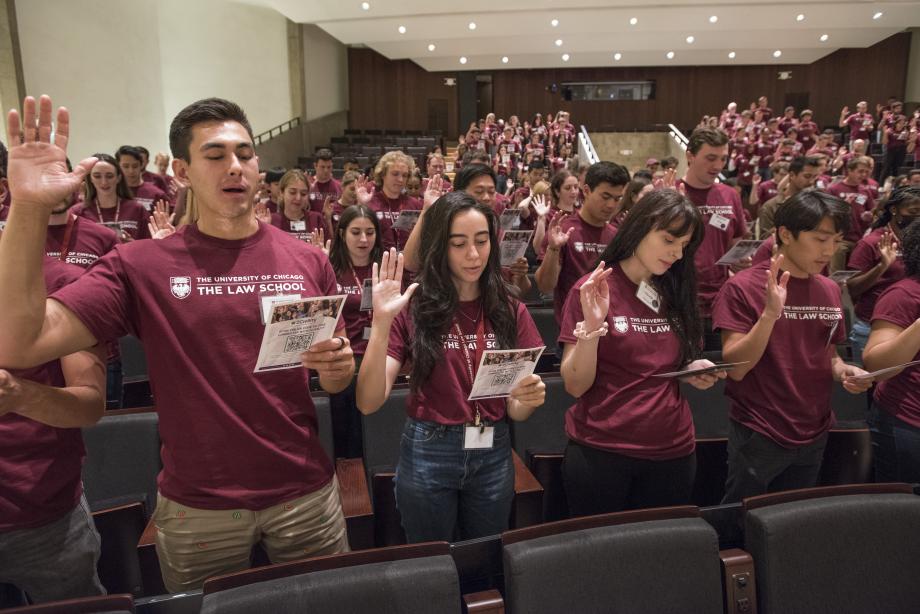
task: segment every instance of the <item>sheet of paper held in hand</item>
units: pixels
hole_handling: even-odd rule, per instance
[[[901,369],[906,368],[920,364],[920,361],[913,361],[911,362],[905,363],[876,371],[862,375],[851,376],[847,379],[858,380],[867,380],[891,373]]]
[[[837,283],[845,283],[849,279],[854,276],[858,275],[862,273],[862,271],[856,270],[838,270],[830,275],[829,278]]]
[[[344,295],[302,299],[283,299],[272,303],[270,319],[265,328],[256,367],[255,373],[301,367],[301,354],[314,345],[333,337],[345,299]]]
[[[517,224],[517,222],[520,218],[520,209],[515,207],[513,208],[505,209],[500,216],[500,226],[501,230],[512,230]]]
[[[393,229],[398,230],[411,231],[418,222],[421,212],[420,210],[402,210],[392,226]]]
[[[737,243],[716,262],[715,264],[729,266],[735,264],[741,260],[754,254],[764,241],[760,240],[742,240]]]
[[[545,349],[545,345],[528,349],[494,350],[487,350],[483,353],[470,396],[467,400],[508,397],[519,381],[534,372],[537,362]]]
[[[727,371],[737,366],[746,364],[750,361],[741,361],[743,362],[725,363],[717,363],[711,366],[661,374],[655,374],[651,377],[674,378],[687,377],[721,371]]]
[[[511,230],[505,232],[500,244],[501,248],[501,253],[500,264],[503,266],[509,266],[513,264],[520,258],[524,256],[534,231],[530,230],[521,231],[519,230]]]

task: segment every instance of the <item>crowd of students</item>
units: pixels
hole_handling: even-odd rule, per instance
[[[368,178],[350,169],[338,183],[331,175],[331,154],[317,153],[314,174],[276,168],[261,175],[247,118],[238,105],[218,98],[195,102],[178,113],[169,130],[173,174],[156,194],[145,188],[130,153],[98,154],[68,167],[69,113],[58,109],[52,132],[52,102],[44,96],[9,114],[9,162],[3,166],[4,225],[0,249],[0,481],[0,580],[21,587],[36,602],[103,591],[94,570],[100,548],[80,482],[81,427],[98,421],[105,407],[108,348],[121,336],[133,333],[143,341],[159,419],[163,464],[154,518],[161,573],[170,592],[199,588],[206,578],[249,567],[251,546],[261,542],[273,563],[349,549],[333,466],[319,444],[309,376],[332,396],[337,455],[360,456],[360,415],[378,411],[402,374],[410,385],[394,488],[408,541],[472,539],[507,529],[514,481],[509,425],[542,410],[546,388],[538,372],[520,379],[506,397],[469,400],[484,350],[524,351],[544,345],[523,298],[531,289],[530,268],[538,291],[553,298],[565,388],[577,401],[566,413],[563,479],[573,515],[688,503],[696,471],[694,425],[680,382],[705,390],[724,377],[731,404],[725,503],[768,491],[815,486],[833,416],[830,404],[832,385],[856,394],[869,390],[876,378],[836,353],[847,336],[840,285],[823,274],[847,239],[855,239],[849,266],[861,271],[848,282],[860,316],[852,335],[866,337],[862,360],[873,371],[920,357],[920,188],[898,187],[871,211],[811,184],[820,169],[812,157],[793,156],[772,217],[772,246],[762,258],[726,266],[718,262],[751,231],[740,193],[718,178],[738,156],[738,128],[700,127],[689,138],[685,176],[658,177],[604,161],[585,168],[554,168],[551,158],[571,144],[574,131],[563,111],[550,124],[486,121],[464,137],[467,157],[451,183],[443,174],[443,157],[430,156],[417,198],[408,193],[416,162],[398,150],[381,156]],[[301,353],[302,367],[254,373],[264,329],[262,303],[281,286],[303,297],[347,296],[334,336]],[[920,370],[915,366],[879,377],[870,421],[877,450],[876,478],[912,482],[920,479]],[[503,197],[494,162],[510,133],[544,145],[544,155],[521,146],[520,187]],[[532,231],[528,256],[503,267],[500,247],[507,230]],[[721,349],[725,367],[702,357],[702,348]],[[875,230],[853,232],[867,212]]]

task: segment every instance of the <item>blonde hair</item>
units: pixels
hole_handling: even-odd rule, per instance
[[[290,169],[282,177],[279,183],[279,190],[283,193],[290,184],[296,181],[302,181],[306,187],[310,186],[303,171],[299,169]]]
[[[532,194],[536,196],[537,195],[545,195],[550,192],[551,186],[549,182],[541,180],[534,185],[532,189]]]
[[[343,187],[358,180],[362,174],[357,171],[349,171],[344,173],[340,183]]]
[[[392,165],[401,163],[407,165],[410,177],[416,169],[415,159],[400,151],[392,151],[384,154],[378,161],[374,169],[373,176],[374,181],[378,188],[383,186],[383,178],[386,174]]]

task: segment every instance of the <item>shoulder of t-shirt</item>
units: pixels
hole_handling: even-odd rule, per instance
[[[134,199],[125,199],[121,201],[121,207],[128,209],[140,209],[146,213],[147,212],[146,208]]]
[[[76,265],[61,261],[60,259],[45,256],[43,264],[43,274],[46,287],[46,291],[48,295],[53,293],[77,279],[83,274],[84,269]]]
[[[117,236],[112,229],[78,214],[79,213],[74,213],[79,217],[84,219],[80,222],[75,222],[75,224],[79,224],[80,232],[97,235],[103,239],[110,242],[114,245],[118,243]]]
[[[876,314],[894,315],[899,314],[910,315],[910,317],[894,323],[903,326],[908,325],[920,315],[920,310],[917,306],[920,298],[920,281],[914,278],[908,277],[898,281],[882,292],[877,301],[873,313],[872,320],[881,319],[887,319],[882,317],[876,317]]]

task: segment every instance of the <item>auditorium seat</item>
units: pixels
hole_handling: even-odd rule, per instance
[[[361,135],[363,130],[357,129],[345,128],[343,132],[344,135],[348,136]]]
[[[756,584],[760,614],[791,614],[825,612],[837,614],[894,613],[916,612],[920,597],[920,499],[907,484],[871,484],[820,488],[771,494],[744,500],[745,550],[753,556],[756,572]]]
[[[507,532],[502,535],[506,610],[510,614],[556,614],[563,612],[625,614],[718,613],[723,611],[723,594],[718,535],[713,528],[699,517],[699,509],[690,506],[607,514],[563,521]]]
[[[100,558],[97,564],[97,573],[102,584],[109,593],[130,593],[137,596],[145,594],[142,571],[136,546],[145,528],[146,522],[144,506],[138,502],[92,512],[95,527],[100,536],[101,542]]]
[[[118,342],[122,369],[122,407],[127,408],[151,406],[152,398],[145,352],[141,341],[136,337],[129,335],[120,338]]]
[[[126,614],[135,612],[133,598],[125,593],[52,602],[4,610],[8,614]]]
[[[552,307],[543,308],[539,307],[537,308],[529,308],[530,313],[546,347],[545,354],[555,355],[556,351],[559,334],[559,327],[556,322]]]
[[[383,612],[390,614],[415,614],[420,612],[461,613],[462,605],[458,573],[446,542],[428,543],[327,556],[271,566],[210,579],[205,583],[201,614],[228,614],[277,611],[284,612],[334,612],[338,614],[367,614]],[[479,595],[466,603],[475,607],[485,604],[491,604],[490,610],[478,609],[474,611],[501,612],[501,599],[495,590],[487,595]]]

